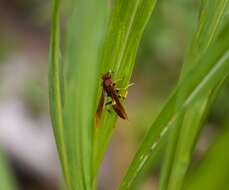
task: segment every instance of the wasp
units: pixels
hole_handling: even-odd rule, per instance
[[[119,93],[120,89],[116,87],[116,83],[113,81],[112,76],[110,71],[101,76],[102,82],[102,92],[98,105],[96,112],[96,125],[97,127],[100,120],[104,106],[104,104],[107,105],[111,104],[113,109],[119,117],[125,120],[129,119],[128,118],[128,116],[125,110],[125,109],[120,101],[121,98],[125,99],[125,97],[120,95]],[[105,99],[106,97],[110,97],[111,99],[111,101],[105,104]],[[126,89],[133,84],[130,84]]]

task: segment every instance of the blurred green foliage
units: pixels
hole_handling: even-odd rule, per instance
[[[15,182],[14,176],[12,174],[11,169],[7,160],[5,156],[3,151],[1,149],[0,151],[0,181],[1,181],[0,185],[0,189],[5,190],[14,190],[18,189]]]
[[[229,166],[228,162],[229,158],[229,153],[228,149],[229,143],[229,123],[226,123],[222,130],[221,129],[219,133],[215,139],[213,145],[211,145],[211,146],[206,154],[198,165],[192,171],[188,177],[185,184],[184,185],[183,189],[186,190],[194,190],[192,189],[200,190],[207,189],[209,190],[228,189]]]

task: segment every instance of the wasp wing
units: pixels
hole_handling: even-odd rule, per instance
[[[102,90],[102,93],[97,107],[95,119],[96,121],[95,122],[95,126],[98,127],[100,126],[100,122],[101,118],[104,105],[105,99],[104,90]]]
[[[114,110],[118,115],[119,117],[125,120],[129,119],[128,118],[128,116],[121,102],[120,101],[118,96],[117,93],[113,92],[112,93],[112,106]]]

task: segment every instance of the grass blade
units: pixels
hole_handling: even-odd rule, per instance
[[[0,178],[1,182],[0,185],[0,189],[9,190],[14,190],[18,189],[16,187],[16,183],[14,179],[9,166],[5,157],[5,156],[1,150],[0,151]]]
[[[183,179],[191,159],[193,148],[197,138],[202,126],[203,121],[206,116],[207,111],[212,100],[213,99],[212,94],[217,94],[213,92],[207,91],[205,95],[202,97],[185,112],[179,119],[180,121],[174,125],[173,130],[171,130],[171,134],[170,139],[168,143],[174,146],[168,146],[167,149],[168,154],[165,157],[165,164],[163,168],[160,190],[167,189],[180,189],[182,185]],[[200,14],[199,21],[199,25],[197,30],[195,34],[184,65],[181,76],[180,81],[183,77],[194,64],[198,63],[196,60],[200,59],[212,44],[221,28],[221,25],[227,5],[228,1],[226,0],[217,1],[213,0],[203,1],[202,8]],[[186,90],[182,88],[177,99],[177,103],[178,105],[181,100]],[[216,86],[212,86],[212,90],[217,89],[218,83]]]
[[[60,66],[59,53],[60,40],[59,37],[59,17],[60,1],[56,0],[54,3],[53,22],[50,52],[51,57],[49,78],[50,86],[50,104],[53,127],[66,181],[67,187],[70,190],[93,189],[92,178],[92,134],[94,126],[94,120],[96,93],[98,71],[100,51],[102,43],[102,39],[105,29],[107,7],[105,1],[85,0],[76,0],[71,2],[72,11],[70,15],[67,27],[67,37],[63,40],[67,42],[63,60],[65,61],[66,71],[63,79],[61,76],[63,66]],[[64,88],[61,85],[64,84]],[[63,88],[64,92],[61,91]]]
[[[67,168],[69,167],[67,161],[66,155],[67,155],[65,142],[64,140],[63,127],[62,104],[61,99],[62,101],[61,82],[61,72],[60,59],[59,61],[60,55],[60,28],[59,24],[60,20],[60,0],[54,0],[53,3],[53,8],[52,23],[51,30],[50,49],[49,72],[49,94],[50,112],[53,129],[56,141],[56,143],[62,165],[62,169],[64,174],[66,183],[68,188],[70,189],[70,180],[68,174],[69,169]]]
[[[96,89],[98,82],[97,78],[98,74],[98,69],[100,58],[99,56],[102,43],[102,37],[105,31],[105,25],[106,5],[105,1],[90,0],[86,1],[80,0],[73,3],[74,10],[69,24],[68,33],[67,59],[68,71],[68,79],[66,86],[64,116],[64,124],[66,128],[66,139],[68,146],[69,164],[71,168],[70,174],[73,185],[73,189],[92,189],[93,184],[92,179],[92,144],[94,124],[94,115],[96,107],[95,103],[96,97]]]
[[[187,190],[198,189],[196,190],[206,189],[210,190],[227,189],[228,187],[229,163],[228,165],[229,156],[228,147],[229,143],[228,138],[229,140],[229,130],[228,126],[225,126],[225,130],[221,131],[212,147],[210,147],[209,151],[205,157],[201,162],[197,168],[188,177],[187,181],[183,187],[183,189]]]
[[[120,189],[130,189],[133,182],[147,161],[157,145],[159,139],[163,137],[167,130],[174,122],[179,115],[190,105],[201,97],[227,75],[229,71],[229,44],[227,43],[229,39],[228,35],[225,34],[223,39],[218,42],[198,61],[179,84],[171,95],[167,102],[149,130],[146,135],[140,147],[135,155],[129,168],[121,184]],[[185,89],[185,97],[177,107],[176,102],[176,98],[178,94],[181,89]]]
[[[108,32],[107,32],[102,55],[101,69],[100,73],[103,74],[111,69],[114,73],[114,80],[122,79],[118,85],[120,87],[126,87],[130,79],[134,64],[136,56],[138,46],[143,32],[152,12],[156,2],[156,0],[130,0],[128,1],[116,0],[113,5],[109,25]],[[96,154],[94,157],[94,170],[95,176],[97,172],[103,156],[108,144],[113,128],[114,124],[116,120],[116,116],[105,112],[103,116],[100,128],[95,131],[95,136],[94,147]]]

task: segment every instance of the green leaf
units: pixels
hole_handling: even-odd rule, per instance
[[[110,70],[113,71],[113,80],[119,80],[118,87],[126,87],[129,82],[135,61],[137,51],[143,32],[152,12],[156,2],[156,0],[132,0],[126,1],[120,0],[116,0],[112,6],[112,10],[109,22],[109,25],[105,40],[103,49],[102,54],[101,70],[100,71],[101,75],[105,73]],[[94,150],[95,153],[94,158],[94,172],[96,176],[99,166],[109,142],[113,129],[116,119],[116,115],[104,112],[101,122],[101,126],[95,131]]]
[[[0,181],[1,181],[0,185],[0,189],[9,190],[15,190],[17,189],[16,186],[15,180],[13,176],[10,168],[5,157],[5,156],[1,150],[0,151]]]
[[[194,169],[188,177],[185,184],[182,189],[187,190],[192,190],[194,189],[199,190],[206,189],[210,190],[227,189],[228,187],[229,163],[228,165],[229,155],[228,149],[229,143],[229,130],[228,126],[225,126],[225,130],[221,131],[216,140],[207,153],[201,161],[198,166],[194,168]]]
[[[105,19],[106,7],[105,1],[99,1],[92,0],[88,1],[77,1],[73,4],[74,10],[68,27],[68,37],[67,52],[68,80],[66,85],[64,114],[65,136],[68,147],[69,163],[71,170],[69,171],[72,179],[73,189],[91,189],[93,185],[92,178],[92,143],[94,124],[94,115],[96,107],[95,103],[96,97],[96,92],[99,61],[100,50],[102,43],[102,37],[105,31]]]
[[[59,25],[60,15],[60,0],[54,1],[50,52],[49,84],[50,93],[50,108],[53,128],[66,182],[68,190],[84,190],[93,188],[92,175],[92,141],[94,125],[94,115],[96,107],[95,103],[96,99],[96,91],[98,82],[97,78],[100,58],[100,52],[103,40],[102,38],[105,31],[106,15],[107,10],[106,1],[86,0],[76,0],[71,2],[72,11],[69,18],[66,31],[66,45],[63,59],[60,61],[59,47],[60,45]],[[65,66],[59,65],[64,62]],[[65,75],[61,77],[63,72]]]
[[[61,83],[61,72],[60,59],[59,61],[60,55],[60,46],[60,30],[59,26],[60,18],[60,0],[53,0],[53,4],[52,24],[51,29],[50,49],[49,64],[49,94],[50,112],[53,129],[60,158],[65,179],[67,185],[70,189],[70,181],[68,172],[69,170],[67,160],[67,155],[65,141],[64,141],[62,108],[62,93],[61,88],[62,90]]]
[[[210,89],[212,91],[207,91],[196,103],[192,105],[180,116],[179,121],[173,127],[168,143],[167,152],[162,172],[162,176],[160,186],[160,190],[166,189],[177,190],[181,188],[186,171],[190,163],[192,155],[193,148],[197,139],[210,105],[216,94],[215,89],[221,84],[225,77],[221,81]],[[202,2],[202,8],[200,12],[199,22],[197,30],[194,36],[183,67],[180,80],[181,81],[190,68],[194,65],[198,63],[198,61],[206,52],[213,43],[217,36],[217,35],[221,28],[221,25],[228,2],[227,0],[215,1],[217,0],[208,0]],[[180,90],[177,99],[177,105],[185,96],[186,91],[186,87]]]
[[[154,150],[160,142],[160,138],[163,138],[164,135],[169,128],[169,127],[173,125],[177,118],[179,118],[182,112],[185,110],[193,103],[203,96],[208,91],[226,77],[229,71],[229,43],[228,45],[229,36],[225,34],[223,38],[213,45],[215,47],[210,48],[198,61],[186,75],[183,79],[177,86],[160,113],[147,133],[140,147],[135,155],[129,168],[121,184],[120,189],[130,189],[133,182],[136,178],[146,162],[150,157]],[[181,89],[185,92],[183,97],[178,106],[176,100],[176,99]]]

